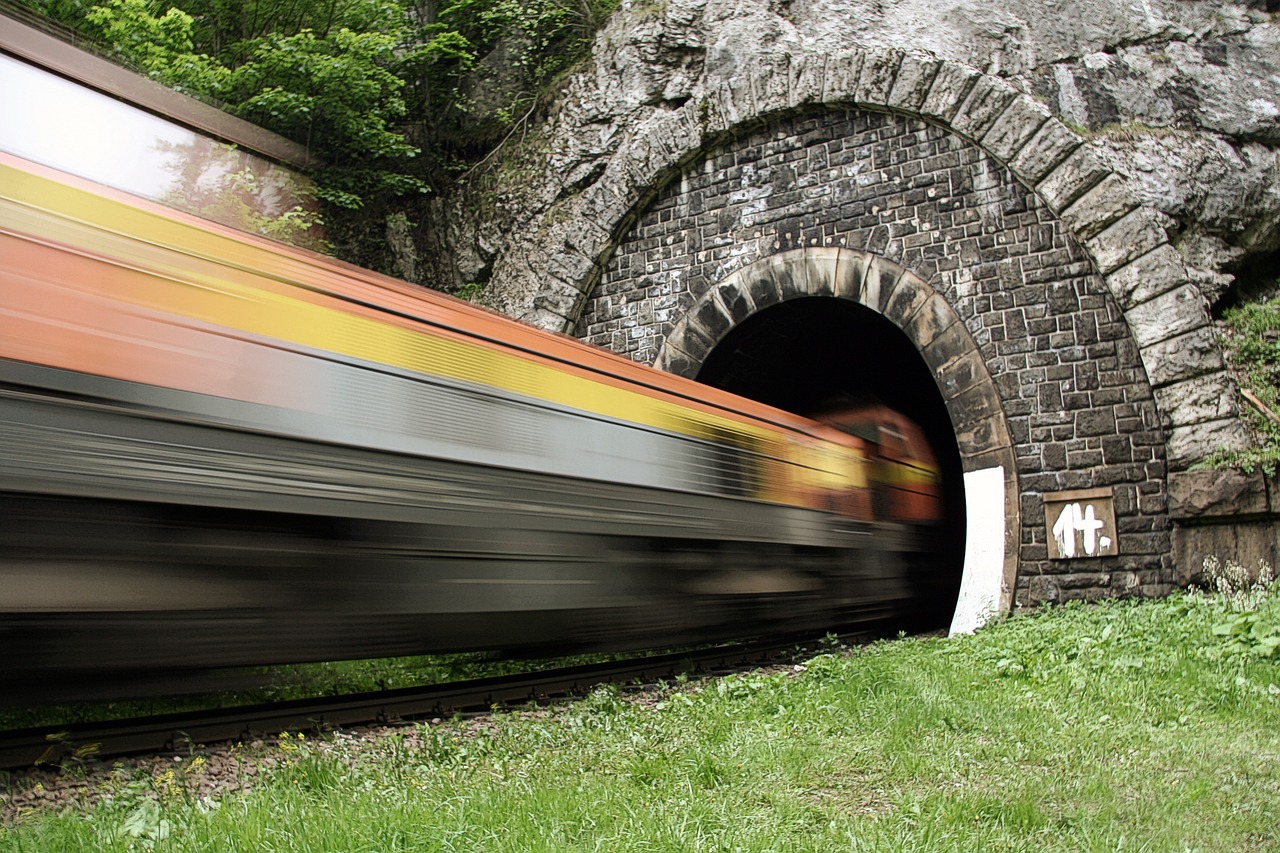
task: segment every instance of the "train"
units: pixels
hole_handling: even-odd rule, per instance
[[[762,405],[509,320],[468,303],[226,225],[113,186],[107,175],[73,174],[14,151],[0,131],[0,608],[0,704],[19,705],[131,693],[187,675],[232,667],[475,650],[522,654],[657,647],[858,624],[894,627],[908,623],[920,584],[928,582],[929,532],[942,518],[938,466],[919,427],[883,406],[838,404],[810,419]]]

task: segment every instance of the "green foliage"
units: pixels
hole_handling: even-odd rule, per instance
[[[1250,472],[1259,468],[1274,476],[1280,463],[1280,386],[1280,298],[1266,302],[1247,304],[1227,310],[1223,316],[1223,341],[1229,364],[1237,376],[1242,388],[1254,396],[1257,402],[1246,401],[1243,408],[1255,440],[1255,447],[1242,451],[1221,451],[1207,460],[1206,467],[1237,467]]]
[[[535,92],[582,55],[596,29],[617,5],[617,0],[330,0],[96,0],[25,0],[27,5],[110,45],[122,60],[167,85],[219,103],[232,112],[308,146],[327,164],[316,176],[319,196],[335,206],[348,208],[419,195],[484,155],[502,138],[501,128],[533,102]],[[504,45],[499,101],[480,116],[473,97],[463,93],[482,58]],[[424,144],[431,156],[419,157]]]
[[[1280,597],[1271,566],[1264,561],[1259,561],[1257,574],[1253,578],[1240,563],[1230,559],[1223,566],[1215,555],[1204,560],[1204,569],[1218,597],[1227,610],[1226,618],[1214,624],[1212,633],[1225,640],[1221,650],[1227,657],[1249,655],[1269,658],[1275,657],[1280,645]]]
[[[92,35],[111,46],[128,62],[165,85],[203,97],[221,99],[227,94],[231,71],[216,60],[203,53],[197,53],[192,35],[193,17],[177,8],[170,8],[160,15],[153,14],[151,5],[145,0],[106,0],[106,4],[93,6],[84,12],[83,26]]]

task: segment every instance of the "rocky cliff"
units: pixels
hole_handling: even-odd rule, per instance
[[[625,3],[597,38],[590,60],[565,81],[552,102],[450,197],[435,203],[426,255],[450,260],[433,271],[445,289],[484,284],[479,301],[541,326],[565,329],[565,314],[543,298],[548,275],[586,287],[594,273],[588,264],[565,261],[566,223],[583,221],[577,203],[584,189],[609,180],[618,159],[643,160],[644,152],[628,151],[651,125],[678,108],[713,103],[715,93],[743,76],[776,66],[784,88],[786,69],[843,51],[897,49],[912,57],[945,59],[997,77],[1038,101],[1087,142],[1094,155],[1118,174],[1152,211],[1211,305],[1256,275],[1273,280],[1280,237],[1280,21],[1275,1],[1225,4],[1203,0],[1011,0],[998,6],[976,0],[658,0]]]

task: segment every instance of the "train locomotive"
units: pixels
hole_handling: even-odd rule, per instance
[[[448,297],[198,217],[9,152],[0,151],[0,650],[0,702],[16,704],[130,691],[173,674],[249,665],[484,649],[514,653],[651,647],[862,623],[892,625],[909,615],[928,530],[941,516],[937,465],[913,425],[881,407],[841,408],[812,421],[657,371],[562,336],[543,333]]]

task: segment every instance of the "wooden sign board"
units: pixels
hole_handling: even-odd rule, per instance
[[[1118,536],[1115,519],[1113,491],[1111,487],[1043,493],[1049,559],[1075,559],[1114,556],[1119,553]]]

